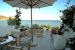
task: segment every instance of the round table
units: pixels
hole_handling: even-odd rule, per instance
[[[6,41],[0,42],[1,50],[2,50],[3,46],[7,44],[13,40],[14,38],[10,36],[9,35],[7,39],[4,40]]]

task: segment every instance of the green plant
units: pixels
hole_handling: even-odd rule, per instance
[[[25,26],[26,29],[29,29],[29,25],[27,23]]]
[[[39,26],[39,24],[33,24],[33,28],[38,28]]]
[[[73,31],[74,33],[75,31],[75,27],[72,27]]]
[[[16,13],[15,20],[16,18],[15,22],[15,26],[16,25],[19,27],[21,23],[21,19],[19,18],[21,13],[21,11],[17,10],[16,9]]]
[[[24,28],[25,26],[24,25],[20,25],[20,28]]]
[[[16,18],[14,16],[12,17],[10,16],[8,21],[8,25],[15,25]]]
[[[74,23],[75,19],[75,12],[74,14],[75,10],[75,5],[73,5],[71,6],[63,11],[62,10],[63,15],[61,19],[62,20],[62,24],[59,30],[58,34],[65,35],[66,33],[66,36],[63,36],[67,39],[65,40],[69,40],[66,42],[67,47],[69,47],[73,50],[75,50],[75,33],[74,35],[75,29],[75,21]],[[67,37],[67,36],[68,36],[69,37]]]
[[[59,27],[52,27],[52,29],[57,30],[59,30]]]
[[[20,29],[21,28],[29,29],[29,25],[27,24],[25,25],[20,25]]]
[[[41,25],[40,28],[42,28],[46,27],[47,30],[51,29],[51,25]]]
[[[16,15],[13,17],[9,17],[8,24],[9,25],[16,25],[16,29],[17,28],[19,27],[21,23],[21,19],[19,18],[21,13],[19,10],[16,10]]]
[[[47,25],[46,27],[48,30],[51,29],[51,25]]]

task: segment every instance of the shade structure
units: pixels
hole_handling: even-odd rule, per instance
[[[29,9],[27,8],[31,8],[32,5],[32,8],[40,8],[49,6],[53,6],[52,5],[56,0],[5,0],[3,1],[14,7],[24,8]],[[32,3],[30,2],[32,1]]]
[[[49,6],[53,6],[51,5],[57,0],[4,0],[4,2],[5,2],[12,6],[13,7],[23,8],[27,9],[30,8],[31,10],[31,29],[32,39],[32,43],[33,41],[33,36],[32,23],[32,8],[41,8]]]

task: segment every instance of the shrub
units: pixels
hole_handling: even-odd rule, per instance
[[[57,30],[59,30],[59,27],[52,27],[52,29]]]
[[[39,24],[33,24],[33,28],[38,28],[39,26]]]
[[[59,32],[56,30],[52,29],[51,32],[53,34],[57,34]]]
[[[11,17],[10,15],[8,22],[8,25],[15,25],[16,18],[15,17]]]
[[[44,28],[45,26],[47,30],[51,29],[51,25],[43,25],[39,27]]]
[[[51,29],[51,25],[47,25],[47,27],[46,27],[48,30]]]

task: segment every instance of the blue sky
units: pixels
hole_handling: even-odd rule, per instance
[[[66,9],[65,4],[66,6],[66,2],[69,0],[58,0],[51,6],[50,6],[42,8],[38,9],[40,8],[36,9],[33,9],[33,20],[60,20],[60,17],[58,16],[62,16],[62,13],[59,12],[59,10],[63,10]],[[0,15],[8,16],[6,17],[13,16],[11,17],[15,16],[16,12],[15,13],[16,9],[17,9],[19,8],[13,7],[4,2],[2,1],[4,0],[0,0]],[[23,20],[30,20],[31,18],[30,12],[31,14],[30,9],[25,9],[21,8],[21,11],[22,13],[20,18]],[[74,1],[75,3],[75,0],[71,0],[70,4],[69,5],[69,6],[74,5],[75,5]]]

